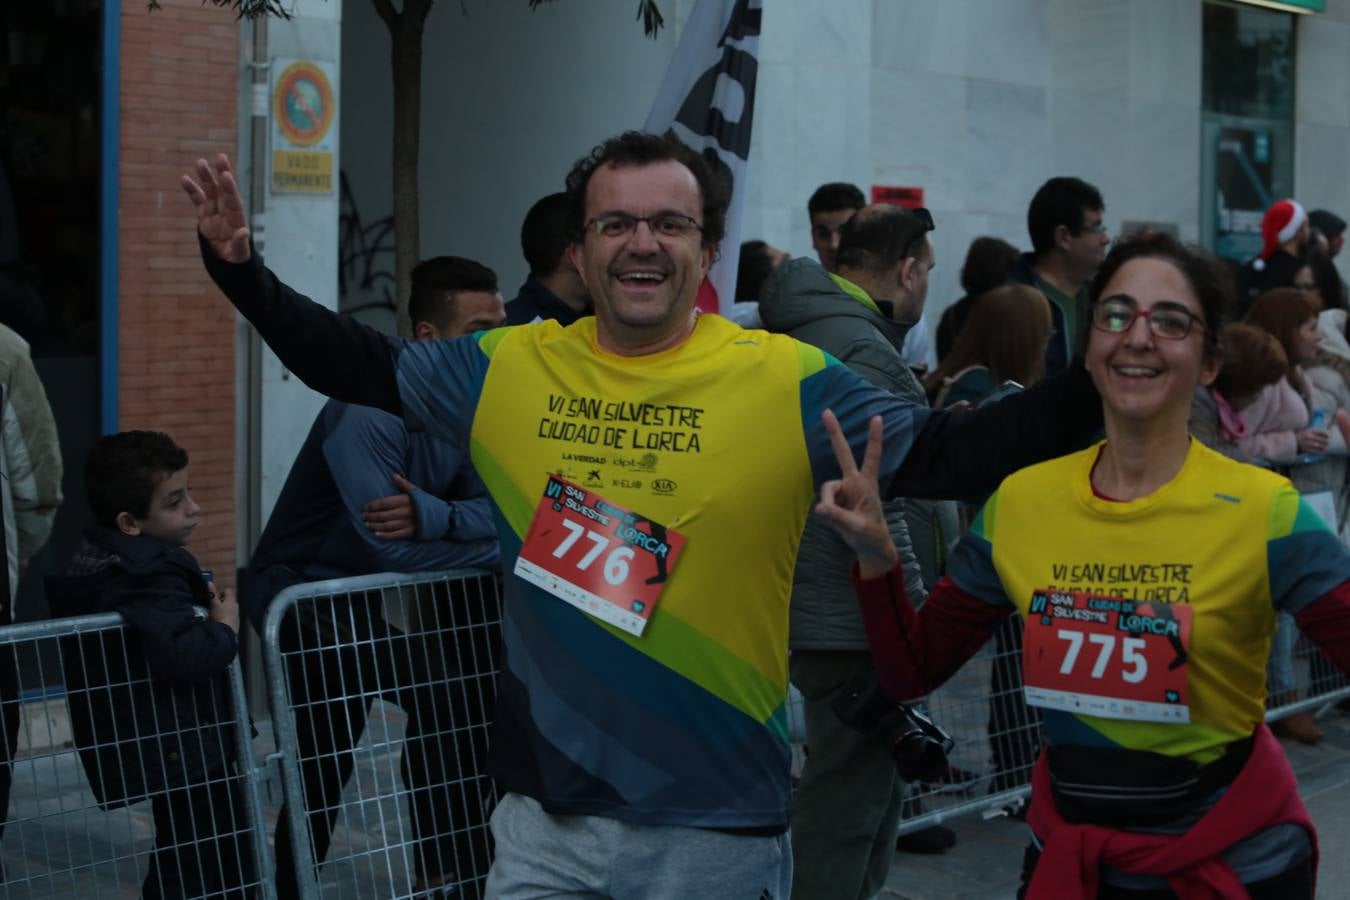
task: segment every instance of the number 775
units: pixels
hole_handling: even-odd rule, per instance
[[[1092,679],[1103,679],[1117,643],[1117,636],[1109,634],[1086,633],[1068,629],[1060,629],[1057,633],[1058,638],[1069,642],[1069,646],[1058,672],[1063,675],[1072,674],[1085,640],[1099,648],[1096,659],[1089,674]],[[1127,668],[1121,672],[1121,677],[1126,683],[1136,684],[1141,682],[1147,677],[1148,665],[1146,656],[1141,652],[1146,646],[1144,638],[1124,637],[1121,641],[1121,661]]]

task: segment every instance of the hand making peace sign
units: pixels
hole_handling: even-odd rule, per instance
[[[893,569],[898,557],[883,511],[878,480],[882,450],[883,423],[881,417],[875,415],[869,422],[868,438],[861,469],[856,464],[852,451],[833,412],[826,409],[822,418],[842,473],[842,479],[827,481],[821,486],[820,499],[815,509],[858,555],[860,575],[866,579],[880,576]]]

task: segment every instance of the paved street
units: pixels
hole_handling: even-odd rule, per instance
[[[136,897],[152,842],[152,825],[146,803],[107,814],[95,809],[74,754],[64,751],[16,763],[11,815],[0,852],[10,882],[0,886],[0,897],[16,900]],[[398,751],[404,719],[399,709],[376,703],[355,778],[345,798],[350,804],[358,794],[372,799],[351,809],[336,834],[332,857],[338,861],[321,871],[325,898],[389,898],[406,896],[411,879],[406,852],[406,805],[395,796]],[[938,857],[898,854],[883,900],[989,900],[1014,896],[1027,826],[1001,818],[986,822],[974,814],[947,822],[958,833],[959,846]],[[1329,738],[1317,747],[1286,745],[1301,781],[1301,789],[1320,831],[1323,852],[1318,897],[1339,900],[1350,892],[1350,716],[1331,712],[1320,717]],[[982,748],[963,747],[956,756],[959,764],[973,766]],[[261,752],[271,743],[265,729],[256,744]],[[276,817],[275,803],[266,812],[270,832]]]

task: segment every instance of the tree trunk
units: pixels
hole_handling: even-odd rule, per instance
[[[400,335],[410,338],[413,329],[408,314],[412,270],[420,258],[419,236],[420,230],[418,185],[422,51],[424,24],[434,0],[404,0],[402,12],[395,12],[389,0],[374,0],[375,8],[390,30],[394,102],[392,174],[395,248],[396,306],[397,329]]]

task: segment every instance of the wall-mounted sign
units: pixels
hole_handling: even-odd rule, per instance
[[[923,187],[905,186],[892,186],[874,185],[871,189],[871,203],[889,203],[908,209],[924,207],[924,191]]]
[[[274,193],[331,194],[334,190],[334,154],[337,101],[333,85],[335,68],[332,63],[319,61],[275,59],[271,61],[272,83],[272,165],[271,186]]]
[[[1319,13],[1325,11],[1325,0],[1237,0],[1237,2],[1279,10],[1298,13]]]

